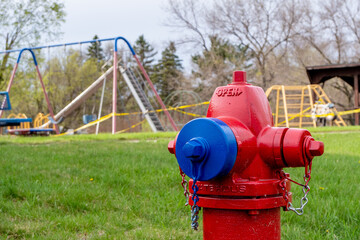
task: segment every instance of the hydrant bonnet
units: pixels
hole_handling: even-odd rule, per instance
[[[237,143],[233,133],[229,126],[221,120],[213,118],[199,118],[191,121],[184,126],[177,137],[176,146],[176,156],[180,167],[187,176],[202,181],[206,181],[221,176],[226,175],[233,168],[237,155]]]

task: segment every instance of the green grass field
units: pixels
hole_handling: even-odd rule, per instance
[[[0,239],[202,239],[202,229],[198,232],[191,231],[189,219],[190,215],[188,207],[184,207],[184,198],[180,184],[181,179],[175,157],[167,152],[168,140],[174,137],[176,133],[140,134],[102,135],[97,136],[89,135],[42,138],[0,137]],[[314,136],[325,143],[325,155],[314,160],[309,201],[303,216],[298,216],[291,212],[282,212],[282,239],[360,239],[360,191],[358,185],[360,181],[360,128],[341,128],[342,132],[337,132],[340,128],[314,130]],[[286,169],[294,179],[301,179],[304,169]],[[293,185],[294,204],[299,205],[301,188]]]

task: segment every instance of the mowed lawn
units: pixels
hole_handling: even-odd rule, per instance
[[[172,133],[151,134],[132,134],[88,136],[72,136],[41,138],[0,137],[0,239],[202,239],[202,228],[197,232],[191,230],[189,208],[184,206],[184,199],[178,167],[175,157],[167,152],[167,142],[176,135]],[[315,138],[324,141],[326,152],[323,157],[314,159],[309,202],[302,217],[290,212],[282,212],[282,239],[360,239],[360,128],[343,128],[341,133],[336,129],[326,132],[317,132],[313,134]],[[302,188],[293,184],[294,204],[298,207]],[[303,169],[286,169],[294,179],[301,180],[303,173]]]

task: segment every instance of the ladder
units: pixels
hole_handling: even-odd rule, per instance
[[[125,81],[136,101],[138,105],[150,126],[153,132],[164,131],[164,129],[161,123],[159,118],[150,102],[145,93],[138,79],[135,75],[133,71],[129,68],[124,69],[123,67],[119,65],[119,68],[122,75]]]

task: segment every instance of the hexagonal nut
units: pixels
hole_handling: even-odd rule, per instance
[[[169,142],[168,145],[168,150],[171,154],[175,154],[175,141],[173,140]]]
[[[201,156],[203,152],[203,146],[200,144],[194,141],[189,141],[184,145],[183,150],[184,155],[188,158],[196,158]]]
[[[309,147],[309,151],[312,156],[321,156],[324,152],[324,143],[319,141],[313,141],[315,140],[311,141]]]

